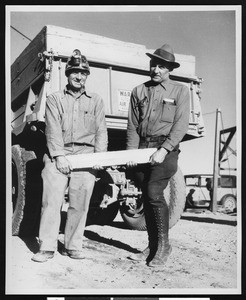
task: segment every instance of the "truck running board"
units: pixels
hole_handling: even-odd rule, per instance
[[[104,152],[70,155],[66,156],[73,168],[75,170],[87,168],[91,168],[96,165],[99,165],[104,167],[109,166],[125,165],[127,162],[132,161],[138,164],[148,163],[151,155],[158,149],[155,148],[148,148],[144,149],[140,149],[124,150]]]

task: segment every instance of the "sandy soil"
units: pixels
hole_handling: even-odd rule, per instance
[[[134,231],[126,228],[119,214],[111,226],[105,226],[91,225],[86,227],[84,246],[85,260],[76,260],[62,256],[58,251],[54,258],[45,263],[35,263],[30,259],[39,248],[35,237],[28,238],[10,237],[7,266],[7,292],[15,294],[85,294],[151,294],[156,293],[160,294],[173,293],[192,293],[199,289],[204,294],[216,293],[216,291],[230,293],[237,293],[238,289],[237,268],[237,217],[220,213],[214,214],[208,211],[197,210],[193,212],[189,210],[183,214],[181,219],[170,231],[170,239],[173,249],[172,253],[168,261],[161,271],[149,267],[142,263],[132,261],[127,258],[130,254],[145,248],[147,244],[147,233],[143,231]],[[61,233],[59,239],[62,245],[63,236]]]

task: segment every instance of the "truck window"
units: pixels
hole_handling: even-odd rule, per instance
[[[236,188],[236,177],[232,176],[221,176],[220,181],[220,183],[221,187],[228,188]]]
[[[197,177],[186,177],[186,185],[189,186],[199,186],[199,178]]]
[[[211,180],[212,182],[212,178],[210,177],[201,177],[201,187],[206,187],[207,185],[207,180]]]

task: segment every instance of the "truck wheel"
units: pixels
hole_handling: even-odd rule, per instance
[[[42,187],[41,170],[43,166],[42,161],[39,161],[33,151],[28,151],[18,145],[14,145],[12,148],[12,219],[12,235],[27,236],[36,235],[39,227],[41,205],[42,191]]]
[[[26,172],[25,163],[23,162],[21,149],[19,145],[16,145],[12,146],[12,214],[12,235],[18,235],[20,227],[20,225],[22,221],[24,213],[25,201],[25,186]]]
[[[179,167],[176,173],[171,179],[167,187],[164,192],[164,195],[166,200],[169,207],[169,228],[172,228],[179,220],[184,210],[186,199],[186,186],[185,182],[184,177]]]
[[[164,192],[165,198],[169,207],[169,228],[171,228],[177,223],[181,216],[183,212],[185,204],[186,198],[186,188],[184,178],[182,173],[179,167],[175,175],[171,178],[167,187]],[[144,214],[143,209],[142,203],[137,210],[131,210],[130,208],[123,205],[120,209],[121,215],[124,221],[129,228],[136,230],[146,230],[146,226]]]
[[[127,206],[123,204],[120,209],[120,212],[125,224],[131,229],[142,231],[146,230],[146,225],[145,218],[143,210],[143,204],[141,203],[140,207],[136,209],[132,209]]]
[[[223,209],[227,211],[228,212],[233,212],[236,208],[236,199],[234,195],[232,194],[227,194],[222,197],[221,202]]]

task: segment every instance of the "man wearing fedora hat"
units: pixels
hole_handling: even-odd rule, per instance
[[[146,148],[150,148],[154,147],[158,149],[150,158],[150,164],[138,165],[134,161],[129,161],[127,165],[132,176],[135,182],[142,190],[143,203],[149,242],[147,248],[140,253],[131,255],[130,258],[134,260],[146,260],[148,266],[153,267],[163,266],[167,260],[172,248],[169,242],[169,209],[164,197],[163,192],[172,176],[176,173],[179,153],[179,144],[186,133],[188,129],[190,108],[190,96],[188,87],[169,78],[170,73],[173,69],[177,68],[181,65],[175,61],[175,56],[173,50],[167,43],[153,53],[146,53],[150,58],[150,80],[134,88],[131,94],[129,109],[127,132],[127,149]]]

